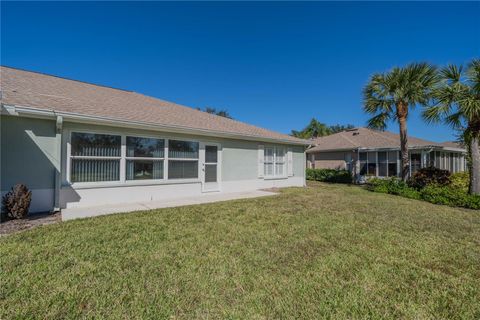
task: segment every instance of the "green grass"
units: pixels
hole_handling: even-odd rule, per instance
[[[312,183],[308,189],[292,188],[284,190],[279,196],[99,217],[40,227],[0,239],[0,319],[22,318],[109,318],[114,319],[175,318],[184,319],[203,318],[254,319],[329,318],[401,318],[432,319],[451,318],[480,319],[480,212],[471,210],[450,208],[389,195],[368,192],[358,187]]]

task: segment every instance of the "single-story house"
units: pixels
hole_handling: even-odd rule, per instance
[[[375,176],[380,177],[399,176],[401,172],[400,165],[400,139],[398,134],[386,131],[379,131],[366,128],[354,128],[331,135],[317,138],[312,140],[312,147],[307,150],[307,168],[320,168],[343,169],[349,170],[355,176]],[[409,136],[408,140],[410,161],[410,174],[415,173],[418,169],[430,166],[434,166],[438,168],[448,170],[453,173],[466,170],[466,149],[454,142],[438,143]]]
[[[1,159],[0,182],[2,196],[16,183],[24,183],[32,192],[31,212],[46,211],[133,202],[160,201],[199,195],[209,192],[228,193],[275,187],[305,186],[305,150],[310,142],[254,126],[134,92],[2,66],[1,71]]]

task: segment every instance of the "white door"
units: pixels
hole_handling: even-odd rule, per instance
[[[203,148],[201,148],[202,172],[202,188],[203,192],[220,191],[221,161],[221,152],[219,144],[211,143],[203,143]]]

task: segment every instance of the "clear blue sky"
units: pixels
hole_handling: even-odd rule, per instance
[[[459,3],[325,2],[279,2],[243,3],[221,2],[169,3],[153,2],[134,3],[124,2],[44,3],[2,2],[1,23],[1,64],[127,89],[194,107],[226,108],[236,119],[285,133],[302,128],[313,117],[328,124],[349,123],[363,127],[368,117],[362,113],[362,89],[371,74],[414,61],[428,61],[435,64],[462,63],[480,55],[480,2]],[[439,141],[454,139],[452,132],[448,127],[424,125],[416,112],[409,120],[409,133],[424,138]],[[388,129],[397,132],[397,126],[392,123]]]

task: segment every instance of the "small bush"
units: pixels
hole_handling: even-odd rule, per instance
[[[326,169],[306,169],[306,179],[309,180],[326,182],[335,183],[352,183],[352,176],[350,172],[346,170]]]
[[[413,188],[420,190],[428,185],[433,184],[441,186],[445,186],[450,184],[450,173],[448,170],[444,170],[433,167],[429,167],[427,168],[423,168],[417,171],[408,181],[408,185]]]
[[[462,190],[464,193],[468,192],[469,186],[469,174],[466,170],[465,172],[459,172],[451,175],[450,178],[450,187],[454,189]]]
[[[25,185],[21,184],[17,184],[4,196],[2,202],[8,218],[13,219],[21,219],[25,218],[28,214],[29,209],[31,201],[31,193]]]

